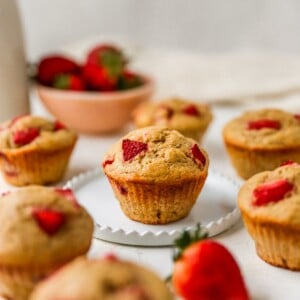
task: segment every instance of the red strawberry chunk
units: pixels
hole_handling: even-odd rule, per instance
[[[128,161],[132,159],[140,153],[144,151],[147,151],[148,147],[149,146],[145,143],[128,139],[124,139],[122,142],[123,157],[124,161]]]
[[[197,144],[194,144],[191,150],[192,150],[192,154],[194,158],[197,163],[200,163],[200,165],[204,166],[206,162],[206,159],[204,155],[199,148]]]
[[[40,131],[39,128],[31,127],[33,128],[29,128],[22,130],[20,130],[13,132],[13,137],[12,135],[13,141],[16,145],[21,146],[31,143],[34,140],[40,135]]]
[[[250,121],[248,122],[247,127],[248,130],[258,130],[266,128],[275,129],[277,130],[281,128],[281,124],[278,120],[266,119],[259,119],[261,120]]]
[[[79,206],[79,205],[73,191],[71,190],[73,189],[67,188],[56,188],[55,191],[64,197],[69,201],[74,204],[74,205]]]
[[[300,114],[294,114],[294,118],[298,120],[299,122],[300,120]]]
[[[65,215],[61,212],[55,210],[44,208],[39,208],[41,209],[36,209],[32,211],[32,215],[35,220],[40,228],[49,236],[53,235],[60,230],[60,229],[64,224],[66,220]]]
[[[288,160],[283,162],[279,165],[281,166],[294,165],[300,165],[298,163],[291,160]]]
[[[113,163],[114,161],[114,159],[109,159],[105,160],[102,164],[102,167],[105,168],[107,164],[108,165],[109,165]]]
[[[191,104],[191,105],[186,106],[182,111],[185,115],[186,114],[192,116],[200,116],[200,112],[198,110],[196,106]]]
[[[110,253],[106,254],[103,258],[104,260],[113,261],[117,261],[119,260],[117,256],[113,253]]]
[[[261,184],[254,189],[253,194],[254,197],[253,204],[257,206],[262,206],[271,203],[275,203],[280,201],[284,199],[285,195],[289,192],[294,188],[294,185],[285,179],[281,179],[277,180]]]
[[[61,129],[66,129],[66,126],[61,122],[57,120],[56,122],[55,120],[54,127],[54,131],[63,130]]]

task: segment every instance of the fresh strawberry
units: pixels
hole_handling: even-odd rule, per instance
[[[278,129],[277,130],[281,128],[281,124],[278,120],[266,119],[259,119],[261,120],[250,121],[248,122],[247,127],[248,130],[258,130],[266,128],[274,129]]]
[[[79,206],[76,198],[72,189],[68,188],[56,188],[55,191],[59,194],[66,198],[69,201],[74,204],[74,205]]]
[[[124,70],[122,74],[120,76],[118,83],[118,89],[123,90],[134,88],[139,86],[143,84],[143,82],[142,78],[138,75],[128,70]]]
[[[38,71],[37,78],[39,82],[45,85],[51,86],[56,76],[62,74],[75,74],[79,72],[80,70],[80,66],[75,62],[65,57],[57,55],[53,55],[55,56],[50,56],[43,58],[40,62],[38,66]]]
[[[147,151],[148,147],[149,146],[145,143],[128,139],[124,139],[122,142],[123,157],[124,161],[129,161],[140,153],[144,151]]]
[[[261,206],[266,205],[270,203],[275,203],[284,200],[285,195],[294,189],[294,185],[285,179],[281,179],[273,181],[264,183],[256,187],[253,192],[254,199],[253,200],[253,204],[257,206]]]
[[[61,122],[57,120],[54,122],[54,129],[52,130],[56,131],[64,129],[66,129],[66,126]]]
[[[200,234],[199,227],[193,237],[189,233],[184,232],[183,236],[175,241],[178,248],[175,258],[175,262],[172,281],[177,294],[186,300],[248,300],[249,296],[242,276],[238,265],[234,258],[231,254],[224,246],[217,242],[208,239],[200,240],[207,236]]]
[[[113,163],[114,161],[114,159],[109,159],[105,160],[102,164],[102,167],[105,168],[107,164],[108,165],[109,165]]]
[[[192,116],[200,116],[200,112],[198,110],[196,106],[191,104],[191,105],[186,106],[182,111],[185,115],[186,114]]]
[[[108,70],[100,66],[98,66],[94,64],[86,64],[83,69],[83,77],[89,89],[93,90],[110,91],[116,90],[117,86],[117,82],[118,78],[110,75]]]
[[[97,46],[91,50],[87,57],[87,63],[90,64],[96,65],[101,67],[107,69],[112,77],[119,77],[121,74],[123,69],[126,62],[123,54],[121,50],[115,46],[106,44],[102,44]]]
[[[55,210],[44,208],[39,208],[41,209],[36,209],[32,211],[32,215],[39,226],[44,232],[50,236],[53,235],[60,230],[60,229],[64,224],[66,220],[65,215],[61,212]]]
[[[13,141],[14,143],[19,146],[22,146],[30,143],[37,138],[40,134],[40,133],[39,129],[35,127],[31,127],[23,130],[20,130],[13,132],[13,137],[12,135]]]
[[[60,89],[69,90],[76,90],[80,91],[85,89],[85,84],[83,80],[80,76],[71,74],[59,74],[54,78],[53,87]]]
[[[191,150],[192,152],[192,154],[195,160],[199,165],[200,162],[200,165],[204,166],[206,162],[206,159],[204,155],[201,151],[197,144],[194,144]]]

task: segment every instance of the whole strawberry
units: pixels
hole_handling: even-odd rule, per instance
[[[61,74],[57,76],[56,76],[53,83],[53,87],[60,89],[72,90],[76,90],[80,91],[85,89],[85,84],[83,80],[80,76],[76,75],[68,74]]]
[[[80,70],[80,66],[75,62],[65,57],[57,55],[53,56],[49,56],[42,59],[41,60],[38,65],[37,76],[38,81],[42,84],[50,86],[53,84],[55,77],[61,74],[74,74],[79,72]]]
[[[175,241],[176,245],[180,248],[175,257],[176,260],[173,273],[173,283],[176,293],[187,300],[248,300],[249,296],[239,268],[235,260],[228,250],[224,246],[217,242],[208,239],[198,240],[200,238],[205,238],[207,235],[201,235],[199,226],[193,238],[186,231],[181,238]]]
[[[111,91],[116,90],[118,78],[111,75],[108,69],[102,67],[94,64],[86,64],[83,69],[83,77],[87,86],[90,90]]]
[[[126,62],[125,58],[121,50],[112,45],[104,44],[95,47],[88,54],[85,66],[84,65],[83,75],[87,84],[89,88],[94,90],[111,91],[117,89],[117,84],[122,73]]]
[[[122,51],[120,49],[113,45],[106,44],[102,44],[95,47],[88,53],[87,60],[87,64],[92,64],[103,67],[109,69],[112,74],[116,75],[120,75],[126,63],[126,60],[124,56]]]

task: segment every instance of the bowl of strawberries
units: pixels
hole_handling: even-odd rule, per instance
[[[114,132],[123,128],[129,122],[132,110],[141,102],[148,100],[152,95],[154,91],[154,81],[148,76],[128,70],[128,61],[120,48],[109,44],[101,44],[92,49],[88,54],[84,63],[80,64],[68,57],[60,55],[53,55],[42,58],[38,64],[36,78],[38,95],[45,106],[57,119],[61,120],[69,127],[79,132],[96,134]]]

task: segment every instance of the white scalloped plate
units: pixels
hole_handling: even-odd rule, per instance
[[[112,242],[131,245],[156,246],[164,246],[173,244],[174,239],[177,238],[184,229],[188,230],[194,227],[199,221],[203,228],[212,236],[216,235],[226,230],[235,224],[240,217],[240,213],[236,205],[236,200],[238,189],[238,185],[226,177],[218,173],[210,171],[204,187],[197,201],[189,215],[185,218],[179,221],[165,225],[148,225],[133,221],[126,217],[121,210],[120,206],[113,193],[109,183],[101,170],[97,169],[86,172],[75,177],[68,182],[65,187],[73,189],[79,202],[90,212],[95,221],[95,228],[94,237]]]

